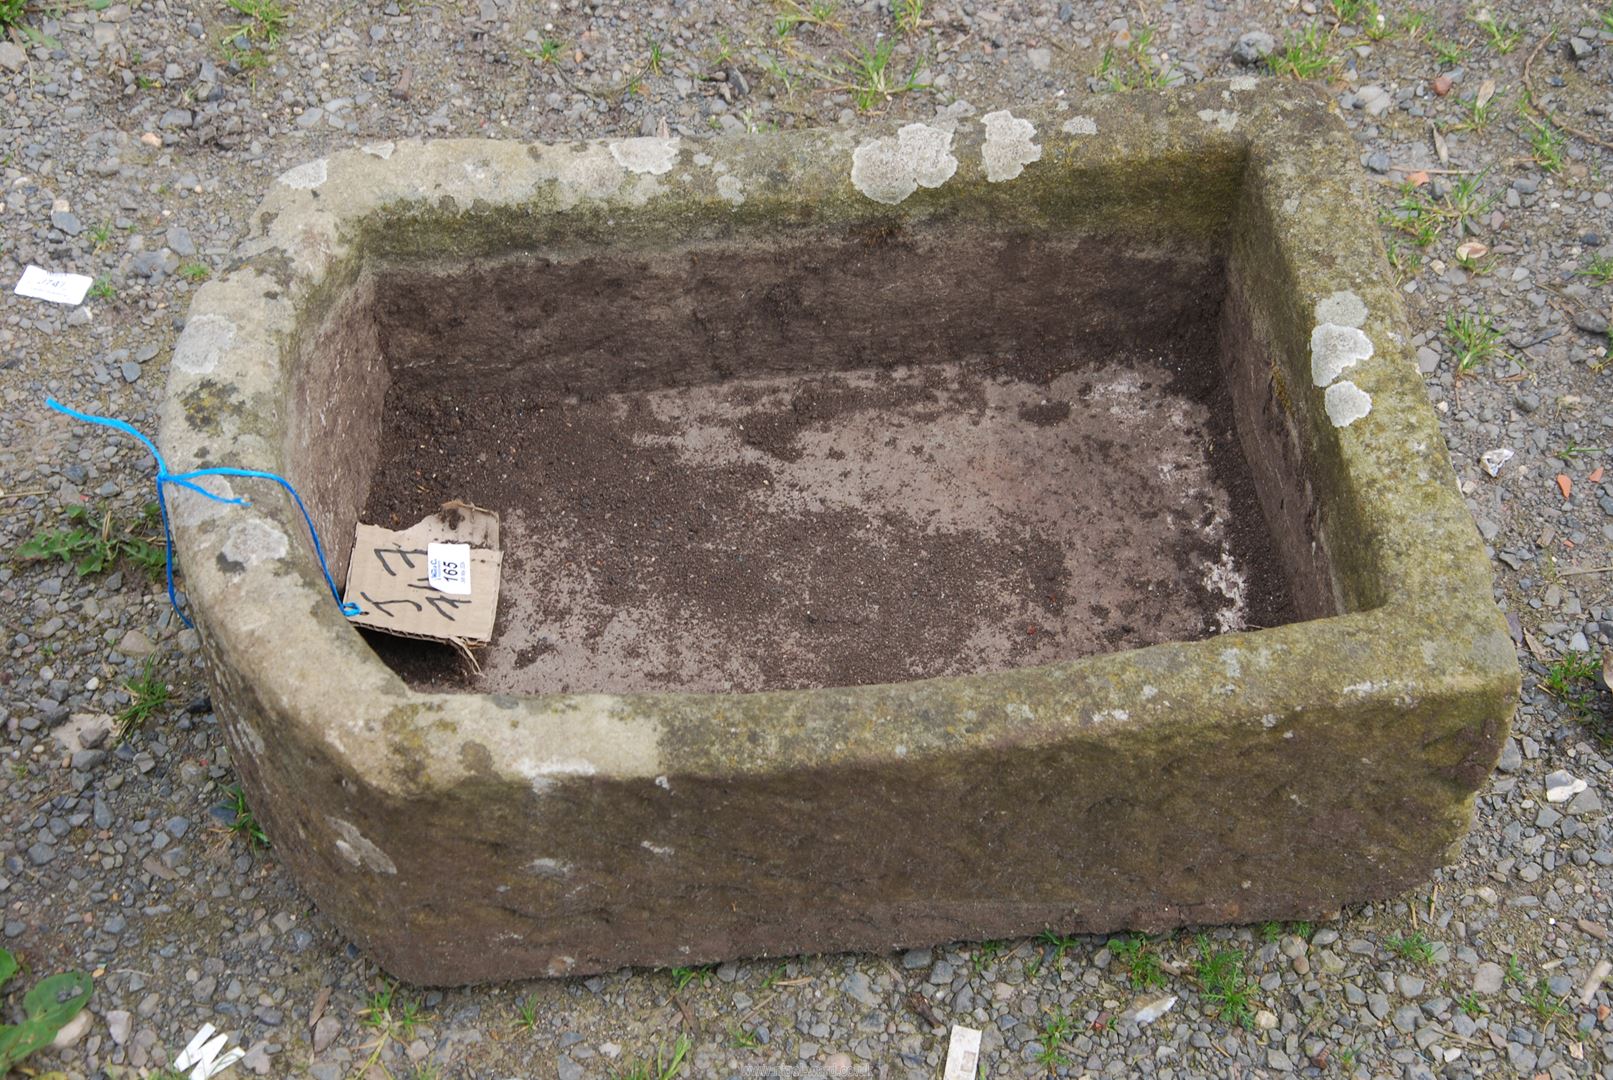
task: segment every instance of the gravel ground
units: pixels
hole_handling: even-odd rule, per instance
[[[840,1069],[880,1076],[937,1077],[952,1022],[985,1030],[983,1075],[1351,1076],[1613,1076],[1613,994],[1579,989],[1609,948],[1613,702],[1592,676],[1612,633],[1613,527],[1613,406],[1607,393],[1613,230],[1607,154],[1582,138],[1537,128],[1520,106],[1529,58],[1535,92],[1571,128],[1613,141],[1613,15],[1562,0],[1493,3],[1493,33],[1462,3],[1352,5],[1229,0],[1199,4],[931,0],[917,28],[899,26],[904,4],[469,2],[295,0],[280,25],[274,0],[160,0],[35,4],[0,48],[0,281],[14,282],[27,262],[96,276],[95,297],[75,310],[6,295],[0,310],[0,545],[10,552],[78,505],[128,543],[118,565],[81,576],[60,560],[0,565],[5,772],[0,773],[0,941],[41,972],[81,966],[98,980],[85,1020],[31,1064],[75,1076],[151,1076],[207,1021],[249,1050],[237,1073],[280,1076],[624,1076],[686,1038],[681,1076],[802,1076]],[[1477,825],[1450,866],[1413,893],[1314,925],[1233,927],[1151,941],[1053,938],[875,956],[833,956],[441,992],[395,990],[329,926],[229,806],[232,765],[207,701],[195,638],[179,626],[141,560],[151,476],[143,453],[43,413],[47,392],[153,429],[166,363],[196,281],[222,266],[259,195],[280,170],[362,139],[472,135],[553,140],[674,130],[693,140],[718,130],[923,118],[962,98],[978,109],[1244,73],[1284,79],[1259,54],[1309,29],[1325,81],[1359,140],[1362,175],[1375,182],[1426,380],[1517,637],[1526,693],[1498,772],[1479,800]],[[842,65],[879,41],[894,43],[882,87]],[[1566,801],[1547,801],[1547,777],[1562,770],[1589,786]],[[147,714],[121,742],[107,732],[133,706]],[[1136,1007],[1175,994],[1164,1016],[1139,1026]],[[1492,478],[1480,455],[1513,451]]]

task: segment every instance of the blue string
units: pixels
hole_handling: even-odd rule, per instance
[[[216,494],[193,482],[201,477],[214,476],[263,479],[275,482],[289,494],[305,520],[324,579],[342,613],[350,618],[363,612],[357,603],[344,603],[329,570],[324,550],[310,515],[295,488],[280,475],[263,471],[223,467],[211,467],[175,474],[169,472],[165,461],[154,442],[127,422],[114,418],[84,413],[63,405],[51,396],[45,402],[51,409],[80,421],[110,428],[138,439],[154,457],[158,471],[156,477],[158,507],[164,532],[167,594],[171,604],[187,628],[194,626],[179,604],[174,581],[173,543],[164,487],[169,484],[188,489],[217,502],[234,505],[247,505],[247,499]]]

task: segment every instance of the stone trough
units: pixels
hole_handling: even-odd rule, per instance
[[[1418,884],[1454,850],[1505,734],[1519,679],[1486,564],[1407,349],[1404,320],[1341,125],[1310,92],[1237,80],[1176,93],[1119,95],[1048,113],[945,111],[925,124],[692,141],[647,138],[552,146],[496,141],[378,143],[300,166],[277,178],[230,270],[199,290],[173,360],[162,439],[172,469],[225,465],[280,471],[301,489],[340,577],[359,521],[400,528],[456,497],[500,512],[505,555],[499,625],[476,673],[448,649],[359,632],[330,598],[299,515],[275,490],[233,480],[245,508],[174,494],[175,541],[242,782],[282,856],[326,915],[398,978],[439,984],[1024,935],[1314,917]]]

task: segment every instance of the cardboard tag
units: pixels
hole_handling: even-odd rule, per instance
[[[948,1052],[943,1073],[943,1080],[975,1080],[982,1038],[982,1031],[955,1024],[951,1029]]]
[[[82,303],[94,280],[89,276],[63,272],[52,273],[34,265],[28,265],[14,290],[17,295],[75,306]]]
[[[407,530],[395,531],[361,523],[357,527],[343,600],[358,605],[362,612],[350,618],[354,623],[400,636],[443,641],[462,646],[488,644],[496,618],[502,554],[499,548],[499,515],[461,502],[452,502]]]

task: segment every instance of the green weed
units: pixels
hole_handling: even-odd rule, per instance
[[[1489,12],[1484,12],[1474,19],[1475,24],[1484,32],[1492,48],[1500,55],[1506,55],[1515,49],[1522,39],[1522,31],[1510,23],[1498,22]]]
[[[1471,1019],[1476,1019],[1487,1012],[1487,1008],[1479,1000],[1475,993],[1470,992],[1456,1000],[1457,1006]]]
[[[1474,314],[1448,314],[1445,327],[1447,338],[1455,351],[1456,370],[1460,374],[1467,374],[1480,365],[1490,360],[1504,355],[1500,347],[1503,337],[1489,316],[1481,310]]]
[[[289,12],[276,0],[225,0],[229,7],[244,17],[246,21],[230,26],[224,35],[228,39],[244,37],[250,40],[260,40],[270,46],[278,42],[284,33],[289,21]]]
[[[1548,666],[1546,675],[1541,684],[1543,689],[1563,703],[1575,714],[1582,717],[1590,714],[1594,696],[1594,682],[1599,670],[1599,665],[1591,656],[1578,652],[1570,651]]]
[[[923,23],[925,0],[894,0],[892,10],[897,30],[902,33],[911,35],[919,31]]]
[[[227,827],[229,831],[244,839],[249,847],[266,849],[271,846],[270,841],[248,804],[240,785],[236,784],[224,790],[226,798],[223,807],[231,812],[232,818]]]
[[[153,715],[168,707],[172,695],[167,684],[160,676],[157,669],[157,654],[146,657],[141,674],[123,685],[131,699],[130,703],[122,708],[116,718],[119,738],[124,738],[140,727]]]
[[[1156,60],[1149,50],[1156,31],[1151,27],[1143,24],[1136,31],[1122,51],[1107,46],[1093,75],[1105,81],[1109,91],[1164,88],[1170,81],[1170,72]]]
[[[1201,933],[1196,939],[1199,954],[1194,966],[1194,976],[1206,1001],[1217,1009],[1218,1016],[1225,1022],[1252,1029],[1254,1022],[1253,996],[1254,988],[1248,981],[1244,955],[1234,950],[1215,949],[1208,936]]]
[[[1111,939],[1108,946],[1113,956],[1127,970],[1130,983],[1135,990],[1146,990],[1164,986],[1167,981],[1159,958],[1148,938],[1141,934],[1134,934],[1128,937]]]
[[[92,299],[111,300],[116,298],[117,290],[109,278],[103,277],[97,277],[86,294]]]
[[[780,13],[775,20],[774,30],[777,37],[786,37],[802,26],[815,27],[830,30],[841,30],[844,24],[838,17],[839,0],[782,0],[779,4]]]
[[[646,64],[646,69],[650,75],[659,76],[663,74],[664,68],[664,61],[663,46],[659,41],[652,39],[649,42],[649,52]]]
[[[135,524],[128,525],[114,517],[110,509],[103,510],[98,524],[84,505],[74,503],[64,511],[68,524],[60,529],[39,532],[16,548],[12,556],[20,561],[59,560],[72,566],[77,577],[107,572],[123,558],[144,570],[155,580],[165,568],[165,547],[161,544],[156,504],[149,504]]]
[[[190,262],[179,267],[178,274],[186,280],[193,283],[199,283],[208,279],[211,274],[211,270],[206,264],[198,262]]]
[[[688,1037],[680,1035],[669,1052],[664,1052],[659,1048],[655,1051],[654,1056],[628,1066],[625,1071],[611,1073],[615,1080],[672,1080],[682,1072],[687,1056],[692,1044]]]
[[[717,969],[715,964],[686,967],[674,967],[669,969],[674,985],[674,991],[681,991],[693,983],[698,982],[701,987],[709,986],[712,974]]]
[[[1561,171],[1565,163],[1566,137],[1551,124],[1531,117],[1524,117],[1530,128],[1528,136],[1534,161],[1547,172],[1554,173]]]
[[[753,1031],[746,1031],[736,1026],[730,1026],[728,1030],[729,1046],[734,1049],[754,1049],[762,1046],[758,1037]]]
[[[1460,44],[1446,39],[1430,36],[1427,42],[1430,48],[1434,53],[1439,64],[1446,67],[1454,67],[1462,64],[1465,59],[1465,50]]]
[[[1391,936],[1385,940],[1384,945],[1392,953],[1401,959],[1418,964],[1426,964],[1432,961],[1435,954],[1433,943],[1420,931],[1414,931],[1410,934]]]
[[[1062,1053],[1063,1044],[1069,1039],[1072,1033],[1072,1024],[1070,1018],[1061,1010],[1048,1016],[1035,1040],[1040,1044],[1040,1049],[1033,1059],[1036,1064],[1045,1066],[1050,1070],[1058,1066],[1069,1064],[1068,1060]]]
[[[1565,1004],[1566,996],[1560,997],[1552,994],[1546,979],[1540,978],[1530,991],[1523,995],[1524,1003],[1532,1009],[1543,1025],[1552,1026],[1561,1018],[1568,1015],[1569,1011]]]
[[[48,977],[35,985],[22,997],[21,1018],[15,1025],[0,1024],[0,1076],[4,1076],[34,1053],[48,1046],[59,1032],[85,1007],[93,991],[92,977],[84,972],[74,971]],[[0,989],[21,969],[20,961],[9,951],[0,947]]]
[[[1584,267],[1575,271],[1575,275],[1592,279],[1598,285],[1603,286],[1613,283],[1613,257],[1597,255],[1592,257],[1589,263]]]
[[[1327,54],[1327,42],[1319,27],[1313,24],[1302,33],[1288,35],[1281,49],[1273,51],[1267,58],[1268,67],[1274,74],[1290,76],[1299,79],[1309,79],[1318,76],[1328,69],[1335,61]]]
[[[851,56],[842,67],[844,78],[843,86],[851,92],[857,108],[862,111],[868,111],[900,94],[924,89],[925,85],[917,80],[921,64],[916,62],[904,77],[890,69],[895,43],[887,38]]]

